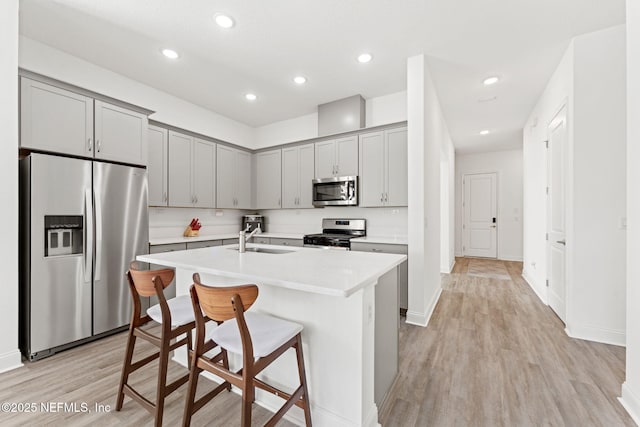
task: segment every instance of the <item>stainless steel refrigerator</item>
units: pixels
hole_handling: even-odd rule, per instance
[[[125,326],[131,320],[131,298],[124,273],[136,255],[148,252],[147,176],[144,168],[42,154],[31,154],[20,162],[20,195],[21,348],[24,355],[31,360],[39,359]]]

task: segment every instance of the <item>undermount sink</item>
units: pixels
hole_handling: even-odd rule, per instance
[[[282,254],[291,253],[295,251],[279,249],[275,249],[256,247],[248,247],[250,248],[246,248],[246,252],[256,252],[260,253],[277,254]],[[238,248],[228,248],[229,250],[233,250],[238,251]]]

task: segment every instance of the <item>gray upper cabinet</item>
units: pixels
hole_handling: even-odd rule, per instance
[[[193,142],[193,167],[192,190],[194,198],[194,206],[204,208],[215,208],[215,186],[216,176],[215,172],[216,158],[216,144],[211,142],[195,138]]]
[[[148,180],[149,196],[148,201],[150,206],[168,206],[168,130],[154,126],[149,126],[148,131],[148,164],[147,168],[148,172]]]
[[[169,198],[169,206],[176,207],[193,207],[193,195],[191,191],[192,167],[192,155],[193,137],[172,131],[169,131]]]
[[[333,140],[319,142],[315,144],[315,178],[325,178],[339,176],[349,176],[358,175],[358,135],[350,136]]]
[[[260,152],[256,156],[256,209],[279,209],[282,205],[282,192],[281,188],[282,180],[282,149]]]
[[[407,128],[398,128],[364,134],[359,136],[360,178],[360,206],[365,207],[394,206],[407,206],[408,202],[407,189],[408,184],[407,165]]]
[[[20,125],[21,129],[21,147],[46,151],[62,153],[86,157],[93,157],[93,99],[82,95],[23,77],[21,83]]]
[[[119,107],[99,100],[95,100],[94,108],[95,116],[95,158],[142,165],[147,165],[147,146],[148,120],[146,115]]]
[[[216,188],[217,208],[244,209],[251,209],[251,187],[252,177],[251,156],[248,152],[221,145],[217,145],[217,151]]]
[[[216,158],[216,144],[212,142],[203,140],[173,131],[169,131],[169,206],[176,207],[192,207],[215,208],[215,200],[216,176],[215,172]]]
[[[386,155],[387,161],[387,186],[385,202],[387,206],[408,206],[408,158],[407,135],[407,128],[400,128],[398,129],[385,130]]]
[[[21,128],[21,147],[25,148],[114,161],[139,165],[147,165],[147,118],[145,114],[133,111],[64,89],[21,76],[21,102],[20,106]]]
[[[305,145],[282,149],[282,208],[312,208],[312,181],[314,177],[314,143]]]

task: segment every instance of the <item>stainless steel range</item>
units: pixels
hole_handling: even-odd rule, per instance
[[[323,232],[318,234],[304,235],[304,246],[321,248],[350,250],[351,245],[349,241],[353,238],[366,236],[366,219],[347,219],[325,218],[322,222]]]

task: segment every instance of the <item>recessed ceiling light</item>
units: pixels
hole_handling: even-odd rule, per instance
[[[480,135],[487,135],[491,132],[488,130],[482,130],[480,133]]]
[[[258,98],[257,97],[255,94],[251,93],[247,93],[246,95],[245,93],[245,98],[249,101],[254,101]]]
[[[306,83],[307,80],[306,77],[302,76],[295,76],[293,80],[296,84],[301,85],[305,83]]]
[[[494,84],[498,82],[499,80],[500,79],[496,76],[492,76],[487,78],[483,81],[484,85],[489,86]]]
[[[179,54],[175,51],[171,49],[162,49],[162,51],[161,51],[164,56],[171,59],[175,59],[179,58]]]
[[[222,28],[227,29],[232,28],[235,24],[235,22],[232,17],[229,16],[224,14],[219,13],[214,16],[215,22]]]
[[[372,55],[368,53],[364,53],[360,55],[357,58],[360,63],[367,63],[371,61],[372,59]]]

